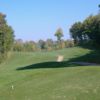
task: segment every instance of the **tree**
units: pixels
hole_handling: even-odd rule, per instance
[[[39,40],[38,43],[38,47],[42,50],[46,49],[46,45],[45,41],[41,40]]]
[[[10,52],[11,49],[13,44],[14,38],[14,32],[11,26],[8,25],[6,20],[5,19],[6,17],[7,16],[1,13],[0,14],[0,57],[2,57],[2,59],[6,57],[9,50]],[[0,61],[1,61],[1,60],[0,59]]]
[[[61,39],[63,36],[63,32],[61,28],[57,29],[57,30],[55,34],[55,36],[56,36],[58,41],[61,41]]]
[[[72,40],[66,40],[65,43],[66,48],[74,47],[74,41]]]
[[[61,40],[61,47],[62,49],[66,47],[65,41],[63,40]]]
[[[48,51],[49,51],[53,50],[54,46],[53,40],[51,39],[47,39],[46,42],[46,47]]]
[[[92,15],[86,18],[82,23],[78,22],[74,23],[70,29],[70,31],[71,35],[75,42],[75,44],[82,44],[91,43],[93,46],[93,44],[98,45],[100,44],[100,14],[98,14],[94,16]]]
[[[90,16],[87,18],[86,19],[83,23],[84,25],[84,34],[86,34],[89,38],[89,40],[93,42],[95,44],[100,44],[100,15],[98,14],[99,15],[91,16]]]
[[[36,43],[33,41],[26,41],[24,44],[24,51],[32,52],[37,50]]]
[[[100,13],[100,4],[98,5],[99,9],[99,15]]]
[[[61,39],[63,36],[63,30],[60,28],[58,28],[55,34],[55,35],[57,38],[57,48],[59,49],[63,48],[61,46]]]
[[[83,32],[82,27],[82,23],[81,22],[77,22],[75,23],[74,23],[70,29],[70,31],[71,35],[74,40],[75,44],[78,44],[83,42],[83,37],[82,30]]]
[[[24,45],[22,44],[24,44],[22,39],[18,39],[14,41],[13,50],[15,51],[19,51],[17,52],[21,51],[24,51]]]

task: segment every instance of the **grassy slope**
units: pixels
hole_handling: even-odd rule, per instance
[[[39,63],[41,63],[43,67],[45,66],[44,62],[51,62],[51,66],[52,64],[52,62],[56,60],[57,55],[61,54],[64,55],[66,61],[70,60],[72,58],[78,57],[90,52],[89,50],[78,48],[70,48],[72,49],[67,49],[59,51],[47,52],[42,52],[44,53],[39,52],[33,53],[14,53],[13,56],[4,63],[0,65],[0,100],[100,100],[100,66],[86,66],[82,67],[82,66],[71,65],[71,66],[66,63],[65,64],[67,65],[60,64],[61,66],[61,68],[56,68],[58,67],[52,68],[51,68],[47,66],[46,68],[42,68],[42,67],[28,70],[15,70],[21,67],[24,67],[28,65]],[[13,84],[14,88],[13,90],[12,86]]]

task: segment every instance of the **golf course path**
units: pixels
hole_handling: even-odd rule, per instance
[[[70,62],[73,64],[77,64],[85,66],[90,66],[88,65],[95,66],[99,66],[100,64],[95,63],[83,62]]]

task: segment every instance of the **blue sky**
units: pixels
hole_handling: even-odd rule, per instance
[[[96,14],[98,11],[98,4],[100,4],[100,0],[0,0],[0,12],[1,12],[7,15],[7,19],[9,25],[10,24],[13,28],[15,32],[15,35],[17,39],[20,38],[24,40],[33,40],[38,41],[36,40],[42,39],[46,40],[48,38],[56,39],[54,35],[55,31],[60,27],[63,29],[64,35],[64,39],[68,39],[70,37],[69,34],[69,29],[74,22],[78,21],[82,21],[88,16],[91,14]]]

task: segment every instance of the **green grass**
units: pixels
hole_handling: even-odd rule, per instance
[[[87,56],[91,51],[91,50],[79,48],[68,48],[70,49],[65,49],[57,51],[47,52],[24,53],[19,53],[17,52],[13,53],[12,57],[0,65],[0,100],[100,100],[100,66],[81,66],[69,63],[74,60],[79,60],[80,56],[82,61],[82,56]],[[55,62],[58,54],[63,55],[64,55],[64,62],[60,63]],[[89,58],[85,58],[85,60],[87,59]],[[14,89],[12,87],[13,85]]]

